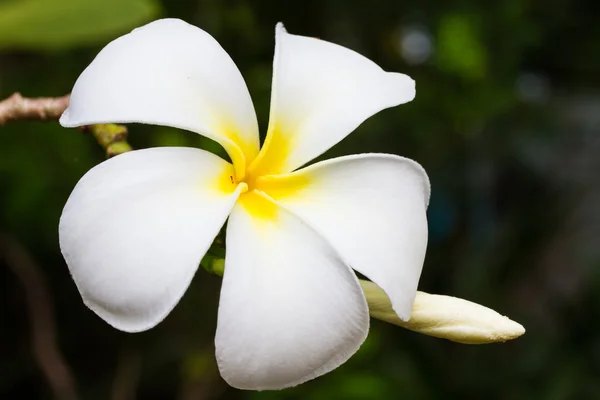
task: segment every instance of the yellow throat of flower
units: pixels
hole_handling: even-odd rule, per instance
[[[244,156],[239,147],[235,149],[226,148],[233,162],[219,178],[217,185],[221,192],[232,193],[237,189],[238,185],[242,185],[239,203],[252,215],[261,220],[272,220],[277,217],[278,207],[274,200],[296,194],[303,188],[309,179],[307,174],[289,174],[287,168],[287,160],[292,148],[290,140],[278,130],[270,128],[265,141],[259,153],[255,159],[247,163]]]

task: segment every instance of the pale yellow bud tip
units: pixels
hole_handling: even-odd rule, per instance
[[[428,294],[423,292],[417,292],[410,320],[406,322],[401,320],[393,310],[390,302],[385,293],[378,286],[371,282],[361,280],[361,285],[366,296],[371,316],[378,319],[421,333],[436,337],[467,344],[479,344],[503,342],[522,336],[525,332],[524,327],[491,309],[469,301],[449,296]]]

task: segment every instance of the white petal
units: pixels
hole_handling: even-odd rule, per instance
[[[412,315],[409,321],[401,321],[393,310],[386,294],[376,285],[372,282],[361,280],[360,283],[368,302],[370,316],[420,333],[465,344],[480,344],[502,342],[518,338],[525,333],[524,327],[518,323],[484,306],[462,299],[450,296],[430,294],[423,292],[418,292],[414,302]]]
[[[61,124],[68,127],[110,122],[135,122],[171,126],[200,133],[222,144],[236,164],[240,156],[240,148],[248,162],[256,156],[259,147],[257,122],[251,99],[244,81],[238,69],[223,48],[209,34],[198,28],[176,19],[162,19],[149,24],[113,41],[104,48],[78,79],[73,89],[69,107],[60,120]]]
[[[241,198],[241,203],[236,204],[228,222],[226,264],[219,309],[216,343],[217,360],[222,377],[232,386],[243,389],[279,389],[297,385],[335,369],[356,352],[368,333],[368,311],[363,294],[354,274],[323,239],[296,217],[281,208],[272,209],[265,215],[251,214]]]
[[[68,200],[61,217],[59,229],[61,250],[76,284],[86,305],[112,326],[118,329],[131,332],[149,329],[165,318],[182,296],[192,279],[201,259],[224,223],[240,191],[233,186],[230,192],[221,190],[225,184],[219,184],[219,178],[233,172],[232,166],[213,154],[201,150],[188,148],[154,148],[126,153],[104,162],[93,168],[80,180]]]
[[[429,198],[429,183],[427,175],[420,165],[411,160],[393,155],[377,154],[364,154],[338,158],[319,163],[285,176],[263,178],[258,186],[282,205],[297,215],[322,235],[354,269],[367,276],[385,291],[399,317],[404,320],[409,319],[424,259],[427,242],[427,230],[426,209]]]
[[[294,170],[321,154],[344,138],[366,119],[383,109],[411,101],[415,95],[415,82],[404,74],[384,72],[379,66],[356,52],[338,45],[314,38],[288,34],[280,23],[276,29],[276,43],[269,129],[266,141],[254,168],[258,171],[256,175],[285,173]]]

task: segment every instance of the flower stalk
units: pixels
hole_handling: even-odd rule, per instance
[[[90,125],[84,128],[84,130],[89,131],[94,136],[98,143],[105,151],[108,158],[130,151],[132,148],[126,140],[128,131],[126,126],[115,124],[96,124],[94,125]]]

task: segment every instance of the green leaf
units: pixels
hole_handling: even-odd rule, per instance
[[[161,12],[157,0],[10,0],[6,2],[0,2],[0,49],[28,49],[32,50],[49,49],[58,49],[102,43],[126,32],[156,17]]]

